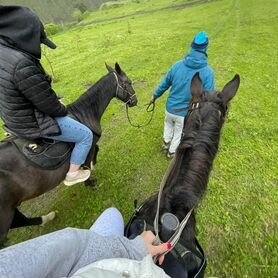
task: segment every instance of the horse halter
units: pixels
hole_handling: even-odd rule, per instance
[[[198,102],[196,103],[191,103],[191,105],[186,108],[176,109],[173,111],[178,112],[190,112],[187,114],[189,114],[194,110],[196,110],[200,108],[200,103]]]
[[[192,103],[191,107],[188,109],[193,110],[198,109],[200,104],[199,102],[195,103]]]
[[[189,113],[189,115],[192,111],[197,110],[201,108],[200,105],[201,103],[199,102],[195,102],[197,103],[191,103],[191,106],[190,106],[186,109]],[[217,109],[218,111],[219,117],[220,117],[226,113],[224,112],[230,110],[228,109],[228,105],[227,104],[224,108],[224,110],[222,109]]]
[[[136,93],[132,94],[129,93],[128,90],[127,90],[120,85],[119,80],[117,75],[113,70],[114,77],[115,75],[117,85],[116,92],[116,98],[119,99],[121,99],[118,96],[119,89],[123,90],[122,91],[127,93],[129,97],[128,101],[125,104],[129,103],[132,99],[134,97],[136,97]]]

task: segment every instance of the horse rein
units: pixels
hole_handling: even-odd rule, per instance
[[[151,102],[147,104],[144,106],[148,106],[146,108],[146,112],[151,113],[152,113],[150,118],[147,122],[146,124],[141,125],[137,124],[133,124],[129,116],[128,110],[128,106],[126,106],[126,112],[128,120],[131,126],[138,128],[141,128],[146,126],[150,124],[153,118],[155,107],[155,102]],[[174,110],[178,112],[183,111],[188,111],[190,113],[194,110],[199,108],[199,103],[192,103],[192,105],[185,109]]]
[[[163,190],[170,172],[173,168],[175,163],[175,157],[174,157],[171,162],[164,176],[160,185],[157,202],[157,209],[156,214],[153,225],[154,229],[155,238],[153,242],[154,245],[158,245],[162,243],[163,243],[160,238],[159,235],[159,229],[158,225],[159,217],[160,201],[162,193]],[[194,209],[195,208],[191,208],[190,210],[181,222],[178,227],[178,228],[170,238],[168,241],[172,246],[172,249],[173,249],[178,242],[183,231]],[[153,258],[154,262],[156,262],[160,256],[165,255],[169,252],[171,251],[171,249],[168,250],[162,254]]]
[[[151,115],[148,121],[144,124],[133,124],[131,121],[128,110],[128,105],[126,105],[126,112],[127,118],[131,126],[138,128],[141,128],[146,126],[150,124],[153,118],[155,107],[155,103],[151,103],[144,105],[148,107],[146,107],[146,112],[151,113]]]

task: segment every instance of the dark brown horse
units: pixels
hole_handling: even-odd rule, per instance
[[[40,195],[54,188],[62,182],[69,167],[69,159],[56,170],[47,170],[36,167],[20,153],[14,145],[10,142],[2,142],[0,145],[0,244],[2,244],[9,229],[12,228],[30,225],[36,225],[54,218],[54,213],[44,217],[28,218],[23,215],[17,208],[22,202]],[[110,101],[115,97],[130,106],[134,106],[138,103],[131,82],[125,73],[124,73],[116,62],[115,69],[106,65],[109,73],[101,79],[77,100],[68,106],[69,115],[76,119],[90,128],[94,133],[93,145],[85,164],[90,168],[92,160],[96,161],[96,157],[97,143],[101,135],[101,128],[100,124],[101,118]],[[87,185],[90,185],[90,181],[87,181]]]
[[[164,189],[160,201],[159,215],[161,216],[167,212],[174,214],[181,222],[192,208],[194,209],[181,235],[181,239],[188,250],[183,252],[179,258],[185,261],[186,271],[175,266],[178,259],[174,257],[172,261],[168,259],[173,251],[165,257],[165,261],[162,267],[166,270],[171,277],[198,277],[196,271],[200,266],[196,260],[196,256],[190,256],[196,250],[195,231],[196,223],[194,211],[205,193],[207,186],[214,159],[217,153],[222,127],[226,116],[228,103],[235,95],[238,89],[241,80],[237,74],[232,81],[227,83],[221,93],[216,92],[212,94],[204,93],[202,88],[202,84],[197,73],[193,78],[191,86],[192,100],[192,105],[189,109],[187,118],[184,124],[182,138],[174,159],[171,163],[170,167],[164,178]],[[153,225],[157,207],[157,199],[158,195],[156,194],[146,201],[137,214],[137,221],[145,220],[150,229]],[[160,237],[162,237],[161,232],[162,223],[159,222],[160,232]],[[139,224],[135,225],[136,230]],[[145,224],[138,227],[145,226]]]

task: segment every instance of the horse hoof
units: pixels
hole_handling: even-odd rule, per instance
[[[0,249],[7,247],[5,243],[6,242],[8,238],[7,239],[6,235],[2,236],[4,235],[0,236]]]
[[[97,183],[96,179],[89,179],[84,182],[85,184],[85,186],[92,187],[96,187]]]
[[[56,216],[56,212],[53,211],[49,213],[48,214],[41,217],[42,218],[42,222],[41,226],[43,226],[47,223],[53,220]]]

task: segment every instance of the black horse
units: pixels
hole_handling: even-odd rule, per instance
[[[161,216],[165,213],[172,213],[178,218],[180,223],[184,219],[191,209],[194,209],[181,235],[181,241],[188,251],[180,252],[178,257],[173,257],[172,262],[169,258],[174,250],[166,256],[163,266],[162,266],[171,277],[199,277],[195,271],[201,267],[192,252],[196,253],[195,229],[196,225],[195,215],[194,211],[205,193],[207,186],[210,172],[212,168],[214,158],[217,154],[221,131],[227,111],[228,102],[234,97],[238,89],[241,80],[237,74],[232,81],[227,83],[221,93],[216,92],[212,94],[204,93],[202,89],[202,84],[197,73],[193,79],[191,84],[192,102],[187,118],[184,124],[182,138],[174,159],[168,169],[163,180],[164,188],[160,199],[159,214]],[[135,214],[133,221],[135,225],[128,225],[127,235],[132,234],[134,230],[140,233],[142,228],[147,226],[147,229],[152,229],[157,208],[157,201],[158,195],[156,194],[147,200],[139,210]],[[179,258],[183,260],[186,270],[177,267],[176,263]],[[160,220],[159,224],[160,230],[160,238],[162,238],[161,232],[163,225]],[[138,225],[143,221],[144,225]]]
[[[52,212],[48,216],[29,218],[25,217],[17,208],[23,201],[36,197],[54,188],[62,182],[69,168],[69,158],[58,169],[52,170],[43,169],[36,167],[20,153],[13,143],[9,142],[0,142],[0,244],[3,242],[10,228],[32,225],[37,225],[53,219],[56,213]],[[85,163],[86,167],[90,167],[92,161],[96,161],[96,156],[98,148],[97,143],[101,135],[101,128],[100,124],[101,118],[110,101],[115,97],[124,102],[131,107],[137,105],[137,99],[130,80],[116,62],[115,69],[106,65],[109,73],[102,78],[78,99],[73,103],[68,106],[68,111],[71,116],[87,126],[92,130],[94,134],[93,145]],[[87,181],[87,185],[90,185],[90,181]]]

